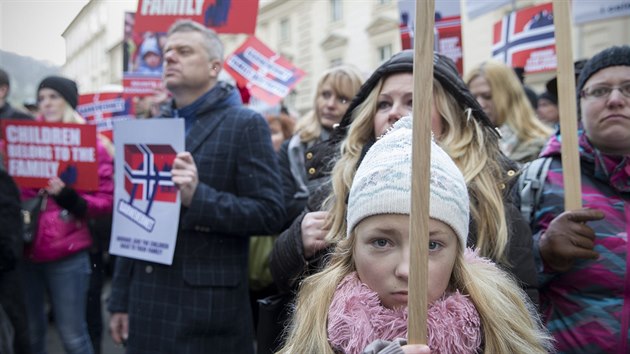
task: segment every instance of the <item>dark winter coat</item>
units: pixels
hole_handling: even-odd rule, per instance
[[[19,191],[13,180],[4,169],[0,168],[0,288],[0,306],[4,309],[14,333],[14,340],[12,344],[4,343],[12,346],[15,354],[26,354],[31,352],[28,332],[27,317],[20,275],[15,269],[22,255],[22,218]],[[10,324],[8,323],[0,323],[0,328]]]
[[[7,102],[6,102],[4,106],[0,108],[0,119],[18,119],[16,120],[24,119],[28,119],[32,120],[33,118],[32,116],[28,114],[15,109]]]
[[[199,182],[190,207],[182,207],[173,262],[171,266],[119,257],[115,271],[110,302],[108,308],[110,312],[128,313],[130,321],[127,353],[171,354],[224,353],[253,353],[253,326],[248,294],[248,236],[277,233],[285,216],[276,155],[271,144],[269,128],[262,116],[242,107],[237,91],[229,85],[220,82],[211,89],[208,99],[196,110],[196,118],[186,136],[186,150],[192,154],[198,170]]]

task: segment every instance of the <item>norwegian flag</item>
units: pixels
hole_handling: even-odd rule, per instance
[[[124,170],[125,180],[125,188],[130,196],[130,205],[135,200],[144,200],[149,201],[149,205],[148,210],[154,200],[169,202],[175,202],[177,197],[177,190],[171,178],[172,161],[174,160],[176,153],[170,145],[125,144],[124,148],[125,162]]]
[[[552,4],[549,3],[519,10],[511,13],[498,22],[494,24],[494,37],[492,51],[493,58],[513,67],[523,67],[527,73],[550,71],[555,70],[557,65],[555,50],[555,39]]]

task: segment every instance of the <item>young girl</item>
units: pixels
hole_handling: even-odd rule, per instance
[[[323,271],[308,278],[302,284],[285,346],[280,353],[359,353],[369,346],[369,352],[402,353],[412,349],[396,338],[407,338],[407,315],[409,256],[409,226],[411,171],[411,119],[407,117],[399,121],[390,132],[374,144],[357,170],[349,195],[346,233],[338,244],[329,264]],[[469,221],[469,203],[465,180],[460,171],[444,151],[432,142],[431,161],[428,281],[428,343],[432,353],[543,353],[550,349],[549,339],[532,310],[528,307],[525,294],[511,278],[489,261],[478,257],[470,251],[465,252]]]

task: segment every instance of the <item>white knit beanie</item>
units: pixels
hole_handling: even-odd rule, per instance
[[[401,119],[379,140],[370,148],[356,173],[350,190],[347,217],[347,237],[361,220],[370,216],[384,214],[410,214],[411,202],[412,120],[409,116]],[[430,218],[442,221],[453,229],[465,250],[468,233],[469,221],[469,197],[464,177],[453,161],[433,140],[431,146],[430,199]]]

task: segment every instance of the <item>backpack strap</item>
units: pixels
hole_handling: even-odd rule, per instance
[[[534,217],[534,213],[537,208],[541,198],[543,187],[552,159],[551,156],[534,160],[524,165],[518,179],[518,189],[520,193],[521,200],[520,205],[520,211],[524,219],[531,225]]]

